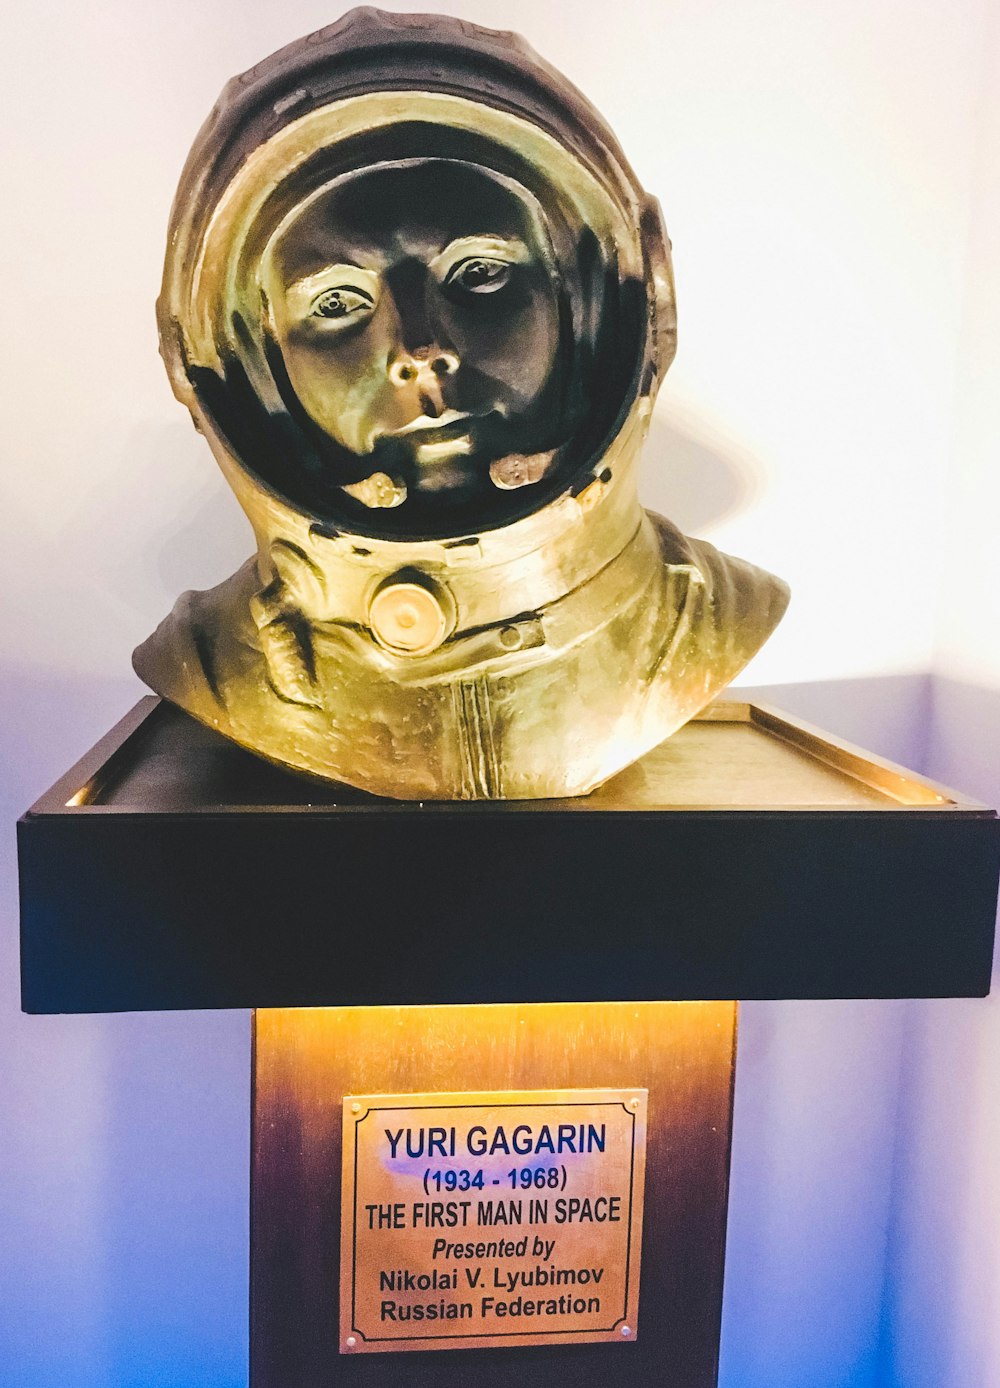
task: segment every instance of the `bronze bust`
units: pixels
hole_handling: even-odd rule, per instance
[[[470,799],[548,797],[586,793],[670,735],[722,690],[770,634],[788,602],[782,581],[682,534],[638,505],[635,471],[656,391],[675,351],[675,310],[669,248],[657,203],[642,191],[612,134],[584,97],[515,36],[440,17],[387,14],[364,8],[276,54],[230,84],[194,144],[173,209],[159,317],[161,346],[174,389],[204,434],[256,532],[258,555],[213,591],[187,594],[134,656],[141,678],[202,721],[274,762],[390,797]]]

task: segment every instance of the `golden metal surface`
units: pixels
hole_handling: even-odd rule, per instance
[[[669,246],[657,203],[645,193],[600,115],[517,37],[438,17],[391,16],[365,9],[275,55],[229,86],[192,151],[174,205],[159,313],[162,352],[177,396],[188,406],[255,530],[257,557],[208,593],[187,594],[133,658],[143,680],[201,720],[273,761],[386,796],[416,799],[533,798],[585,794],[650,750],[704,707],[741,669],[778,623],[789,597],[783,582],[680,532],[639,506],[635,472],[657,390],[675,351],[676,320]],[[415,588],[397,592],[386,581],[408,571]]]
[[[809,732],[794,720],[752,706],[727,703],[689,722],[682,730],[595,791],[586,803],[593,808],[656,809],[705,807],[894,810],[902,804],[940,809],[948,803],[939,791],[908,772],[892,771],[875,757],[842,755],[839,743],[823,734]]]
[[[619,1091],[552,1090],[347,1096],[344,1101],[340,1308],[341,1351],[345,1353],[632,1341],[637,1328],[645,1164],[647,1091],[633,1088]]]
[[[766,809],[911,810],[975,814],[986,809],[980,802],[849,744],[773,708],[726,698],[707,707],[672,737],[588,797],[573,801],[574,810],[608,809],[633,811],[701,808]],[[184,739],[194,739],[200,750],[190,783],[175,776],[165,785],[161,777],[149,777],[138,754],[137,742],[173,716],[154,696],[146,696],[123,724],[131,729],[109,762],[89,757],[65,776],[45,799],[46,814],[56,807],[100,812],[109,802],[183,810],[228,804],[226,782],[201,781],[208,771],[229,759],[225,744],[206,748],[203,737],[185,725]],[[300,805],[316,799],[315,787],[306,781],[283,782],[281,805]],[[273,787],[262,793],[270,806]]]
[[[562,1382],[594,1382],[605,1388],[712,1388],[715,1382],[721,1302],[736,1016],[734,1003],[613,1004],[259,1010],[255,1013],[251,1239],[252,1388],[286,1388],[289,1383],[323,1383],[335,1388],[368,1381],[359,1347],[342,1352],[350,1332],[341,1298],[343,1139],[354,1125],[351,1106],[384,1095],[429,1097],[478,1091],[475,1097],[564,1100],[568,1088],[636,1098],[648,1091],[641,1303],[633,1337],[596,1336],[591,1343],[527,1344],[513,1353],[412,1354],[385,1369],[409,1388],[467,1388],[472,1381],[498,1385],[513,1375],[521,1388],[547,1388]],[[364,1178],[386,1192],[398,1188],[397,1178],[367,1162]],[[580,1260],[604,1258],[601,1233]],[[445,1289],[423,1295],[427,1301],[451,1296]],[[429,1163],[417,1158],[421,1186]],[[507,1225],[488,1227],[493,1234],[521,1227]],[[553,1164],[525,1154],[527,1165]]]

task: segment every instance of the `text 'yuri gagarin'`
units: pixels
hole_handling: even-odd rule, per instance
[[[561,1091],[508,1095],[386,1096],[345,1102],[341,1320],[343,1352],[392,1348],[444,1348],[489,1343],[541,1343],[635,1338],[645,1139],[645,1093]]]

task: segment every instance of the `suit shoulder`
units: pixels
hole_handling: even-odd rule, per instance
[[[684,536],[672,523],[653,513],[649,516],[657,533],[667,575],[668,588],[674,588],[682,611],[677,637],[691,655],[710,664],[717,674],[716,689],[733,679],[770,636],[787,609],[790,593],[785,581],[748,562],[722,552],[709,542]]]
[[[736,628],[737,644],[750,644],[746,659],[758,649],[772,632],[785,613],[790,599],[790,588],[782,579],[740,558],[726,554],[705,541],[691,540],[690,544],[698,566],[705,579],[706,594],[710,602],[713,623],[719,627]]]
[[[224,688],[231,675],[234,651],[242,647],[248,656],[254,655],[248,641],[252,631],[249,609],[250,599],[259,586],[255,562],[250,560],[228,579],[210,590],[186,592],[180,596],[171,612],[133,653],[132,664],[139,677],[156,692],[189,711],[203,717],[224,706]]]

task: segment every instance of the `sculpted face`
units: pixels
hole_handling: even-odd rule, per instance
[[[442,161],[423,161],[376,168],[340,179],[287,219],[266,254],[261,273],[270,326],[291,390],[313,425],[363,463],[357,476],[384,473],[410,491],[451,499],[534,480],[548,465],[558,429],[560,312],[558,280],[545,232],[530,200],[477,166]]]

